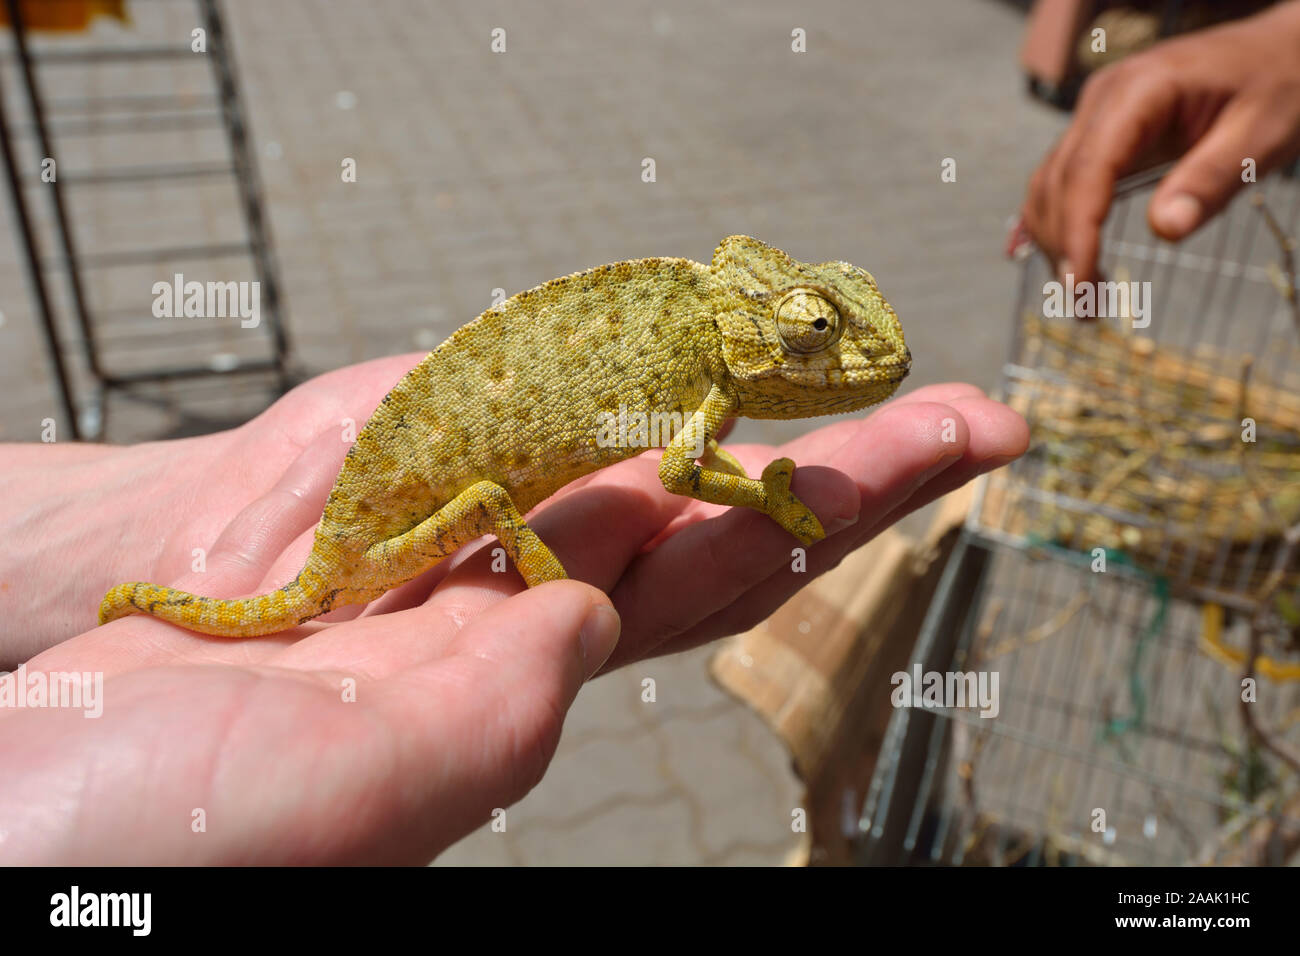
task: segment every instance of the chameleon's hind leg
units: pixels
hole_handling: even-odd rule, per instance
[[[721,447],[716,439],[710,438],[707,442],[703,453],[699,459],[700,466],[717,472],[734,475],[743,478],[748,477],[744,467],[732,454]]]
[[[395,581],[409,580],[466,544],[486,534],[493,534],[499,539],[529,587],[568,576],[557,558],[526,523],[504,488],[490,481],[481,481],[466,489],[431,516],[406,533],[379,543],[367,550],[366,557]]]

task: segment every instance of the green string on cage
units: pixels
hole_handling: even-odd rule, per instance
[[[1126,760],[1131,756],[1123,746],[1124,735],[1143,726],[1147,705],[1147,696],[1140,668],[1151,639],[1163,633],[1170,605],[1170,586],[1167,578],[1154,575],[1138,566],[1126,551],[1103,548],[1106,562],[1129,569],[1134,575],[1147,581],[1150,586],[1150,595],[1156,600],[1156,608],[1138,638],[1129,662],[1127,683],[1131,706],[1131,714],[1124,717],[1113,717],[1103,722],[1099,732],[1099,740],[1117,743]],[[1033,534],[1026,536],[1029,548],[1048,550],[1065,557],[1072,563],[1091,567],[1092,553],[1067,548],[1043,536]]]
[[[1144,722],[1147,700],[1145,689],[1140,674],[1143,655],[1152,638],[1163,632],[1168,613],[1170,598],[1170,590],[1167,578],[1151,576],[1151,593],[1158,603],[1155,610],[1135,645],[1129,668],[1128,679],[1132,713],[1130,717],[1112,718],[1103,725],[1100,734],[1102,740],[1117,740],[1131,730],[1141,728]]]

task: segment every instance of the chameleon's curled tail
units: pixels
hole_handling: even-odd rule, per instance
[[[232,637],[258,636],[287,629],[330,610],[330,602],[324,601],[302,581],[305,576],[310,583],[316,577],[306,571],[277,591],[249,598],[226,600],[204,597],[171,588],[139,582],[121,584],[108,591],[99,607],[99,621],[101,625],[131,614],[148,614],[201,633]]]

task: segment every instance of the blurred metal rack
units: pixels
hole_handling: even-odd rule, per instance
[[[1105,227],[1101,266],[1106,277],[1151,282],[1154,322],[1142,329],[1120,317],[1084,323],[1043,316],[1046,283],[1055,279],[1041,254],[1024,262],[1001,395],[1031,423],[1031,449],[1024,459],[981,479],[966,527],[946,568],[908,667],[926,673],[999,672],[999,714],[987,719],[971,708],[899,708],[891,720],[860,821],[862,862],[967,865],[1056,865],[1284,863],[1300,857],[1300,774],[1293,763],[1300,744],[1300,627],[1290,627],[1264,598],[1286,593],[1294,606],[1300,555],[1278,542],[1300,518],[1300,373],[1294,278],[1278,266],[1298,250],[1270,233],[1294,237],[1300,217],[1300,185],[1279,175],[1250,189],[1212,224],[1176,248],[1148,237],[1142,209],[1160,171],[1126,182]],[[1256,614],[1272,620],[1267,665],[1252,669],[1259,700],[1241,704],[1243,671]],[[1230,398],[1203,399],[1238,382],[1261,431],[1250,452],[1240,450],[1241,421]],[[1227,501],[1197,495],[1232,481],[1245,489]],[[1276,473],[1262,471],[1261,448],[1271,453]],[[1246,706],[1267,740],[1245,725]],[[1261,518],[1255,496],[1272,502]],[[1267,492],[1251,482],[1268,477]]]
[[[63,409],[73,439],[102,437],[108,396],[115,390],[148,383],[256,372],[271,373],[278,393],[289,387],[286,363],[288,348],[272,244],[239,91],[235,66],[218,0],[159,0],[155,2],[194,2],[197,25],[206,32],[206,53],[196,53],[182,43],[131,43],[72,47],[32,46],[25,26],[21,0],[0,0],[7,6],[13,44],[0,61],[16,67],[30,120],[12,123],[0,89],[0,145],[31,288],[52,362]],[[243,258],[259,285],[259,326],[247,331],[262,340],[249,350],[247,334],[237,350],[220,347],[200,358],[193,355],[195,344],[230,335],[228,330],[186,330],[174,336],[155,326],[121,332],[113,320],[146,319],[148,306],[111,306],[88,294],[88,272],[135,266],[166,266],[167,280],[175,263]],[[238,239],[101,251],[83,249],[74,227],[76,199],[68,194],[133,185],[150,187],[169,182],[224,180],[233,186],[245,235]],[[94,65],[148,61],[193,61],[200,55],[209,61],[214,89],[206,93],[46,96],[40,74],[47,69],[70,70]],[[227,157],[128,165],[65,169],[61,157],[85,155],[90,151],[54,141],[114,135],[214,129],[224,135]],[[32,187],[48,190],[55,255],[43,253],[38,219],[26,191]],[[39,161],[53,159],[57,173],[48,183],[37,173],[24,177],[18,143],[33,140]],[[155,351],[170,339],[178,340],[170,350],[181,354],[166,362],[140,359],[145,342]],[[68,357],[78,354],[90,386],[80,395]],[[60,321],[53,291],[62,285],[72,322]],[[122,346],[128,346],[133,368],[121,367]],[[151,211],[140,205],[141,219]]]

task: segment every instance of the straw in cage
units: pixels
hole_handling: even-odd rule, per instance
[[[1258,589],[1278,556],[1285,529],[1300,519],[1300,397],[1263,381],[1246,382],[1250,359],[1204,352],[1195,356],[1157,347],[1153,340],[1100,325],[1071,328],[1024,314],[1025,338],[1037,341],[1053,376],[1043,378],[1011,401],[1025,410],[1033,402],[1031,456],[1040,467],[1039,490],[1049,492],[1056,503],[1033,514],[1034,524],[1014,530],[1073,548],[1105,548],[1128,554],[1138,566],[1189,567],[1188,578],[1209,585],[1216,577]],[[1287,580],[1293,589],[1300,580],[1300,570],[1291,567]],[[1228,543],[1227,569],[1215,548]]]
[[[1008,400],[1031,421],[1031,449],[1020,475],[1033,474],[1033,482],[999,488],[999,509],[1012,516],[1006,530],[1025,539],[1087,552],[1100,548],[1179,587],[1206,594],[1248,594],[1247,606],[1267,586],[1275,608],[1294,630],[1300,629],[1300,614],[1295,611],[1300,583],[1300,561],[1287,541],[1288,529],[1300,525],[1300,393],[1255,371],[1254,357],[1205,344],[1181,350],[1129,329],[1122,316],[1118,324],[1052,322],[1026,309],[1021,317],[1021,339],[1026,353],[1037,357],[1036,369],[1021,369]],[[1268,272],[1300,338],[1300,308],[1296,298],[1294,245],[1259,198],[1252,203],[1279,244],[1280,257]],[[1114,277],[1123,286],[1129,278],[1122,264]],[[1029,496],[1039,507],[1024,507]]]

